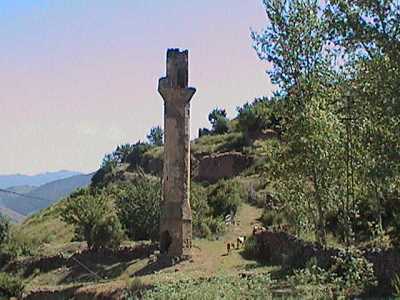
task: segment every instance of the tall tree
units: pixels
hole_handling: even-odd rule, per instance
[[[159,126],[154,126],[156,127],[152,127],[148,135],[147,134],[147,139],[148,139],[150,144],[157,146],[159,146],[163,145],[163,139],[164,133],[161,127]]]
[[[313,229],[317,240],[322,244],[326,244],[326,217],[336,209],[334,204],[337,200],[339,180],[335,175],[341,167],[339,158],[341,146],[339,137],[342,127],[335,113],[336,106],[332,100],[335,96],[335,85],[338,80],[336,72],[332,67],[334,57],[329,47],[329,37],[327,29],[327,25],[317,1],[309,0],[297,0],[293,1],[279,0],[264,0],[269,23],[265,31],[261,33],[252,33],[256,49],[260,58],[272,62],[272,67],[269,71],[272,81],[280,86],[278,93],[285,98],[282,115],[282,125],[285,129],[283,139],[288,142],[281,150],[278,157],[280,165],[277,171],[280,179],[277,183],[277,187],[287,202],[287,209],[298,228]]]
[[[225,109],[216,108],[212,110],[208,116],[208,119],[212,126],[212,133],[219,134],[223,134],[228,132],[229,130],[228,121],[229,123]]]

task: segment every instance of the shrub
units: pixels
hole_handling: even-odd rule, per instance
[[[192,182],[191,184],[190,197],[190,201],[192,210],[193,226],[193,236],[203,238],[211,237],[212,232],[207,223],[206,224],[206,219],[209,214],[211,210],[208,204],[207,199],[207,192],[205,188],[199,184]]]
[[[363,258],[361,251],[351,248],[347,248],[349,249],[341,250],[338,256],[334,258],[335,262],[330,270],[332,273],[336,274],[337,278],[336,282],[340,285],[343,290],[348,294],[356,295],[377,284],[373,269],[372,263],[368,262],[364,256]]]
[[[159,180],[157,180],[142,174],[138,179],[134,185],[127,185],[120,187],[120,190],[116,196],[117,198],[116,203],[118,210],[118,215],[127,234],[132,240],[147,240],[145,239],[157,240],[159,236],[160,203],[161,195],[161,188]]]
[[[103,221],[99,222],[93,228],[91,232],[91,241],[95,248],[102,248],[100,247],[114,249],[118,248],[122,241],[124,236],[122,226],[118,218],[115,214],[111,214],[106,216]]]
[[[246,133],[259,131],[270,128],[275,130],[280,131],[280,127],[281,119],[279,115],[278,107],[280,103],[276,100],[265,98],[259,98],[250,103],[246,103],[241,107],[237,108],[238,112],[238,126],[242,131]]]
[[[372,265],[364,258],[359,250],[349,248],[345,250],[341,250],[338,256],[334,258],[335,263],[327,270],[317,266],[317,258],[311,258],[304,269],[294,270],[292,275],[288,276],[287,280],[294,289],[303,293],[305,290],[314,293],[314,298],[321,298],[321,295],[329,295],[329,298],[350,298],[358,295],[364,292],[369,288],[376,285],[375,277],[373,272]]]
[[[122,239],[122,230],[114,208],[112,203],[109,199],[109,195],[102,193],[96,193],[92,194],[90,190],[85,190],[75,196],[67,200],[61,214],[62,220],[67,223],[75,226],[75,237],[79,240],[84,240],[87,242],[89,249],[96,250],[100,248],[117,247]]]
[[[162,282],[156,283],[153,287],[146,290],[144,292],[139,299],[201,299],[205,300],[222,299],[230,299],[234,300],[245,299],[272,299],[271,288],[275,282],[271,278],[268,274],[258,274],[248,278],[238,278],[237,276],[225,275],[219,275],[209,278],[199,278],[182,280],[171,282]]]
[[[20,297],[24,289],[24,285],[21,279],[17,278],[19,277],[12,276],[6,273],[0,273],[0,295],[11,297]]]
[[[396,297],[400,297],[400,275],[398,274],[397,274],[392,281],[392,285],[394,292],[394,296]]]
[[[276,210],[272,210],[267,208],[265,209],[264,209],[260,220],[264,227],[270,227],[268,226],[278,225],[286,223],[286,219],[283,213]]]
[[[208,227],[212,234],[217,235],[215,236],[220,236],[224,234],[226,230],[226,225],[224,220],[221,216],[219,217],[214,217],[210,216],[205,219],[204,224]]]
[[[229,214],[235,216],[238,209],[242,202],[242,192],[241,187],[239,183],[235,181],[221,180],[213,187],[209,195],[209,204],[212,210],[215,217],[221,216],[225,216]]]
[[[0,213],[0,246],[1,246],[8,241],[10,233],[10,221],[7,217]]]
[[[248,236],[246,240],[244,245],[243,256],[246,258],[255,258],[257,257],[259,253],[256,238],[253,236]]]
[[[20,234],[12,233],[7,243],[3,245],[2,252],[2,259],[12,259],[23,256],[34,256],[38,246],[38,242],[24,235]]]
[[[137,143],[132,146],[132,150],[130,154],[129,154],[127,158],[127,162],[134,168],[139,168],[142,164],[142,160],[144,153],[153,148],[154,146],[149,144],[138,141]]]

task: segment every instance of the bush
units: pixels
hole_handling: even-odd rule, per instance
[[[3,245],[2,250],[2,258],[1,256],[2,263],[7,263],[7,261],[18,257],[22,257],[31,256],[35,255],[38,247],[38,241],[26,236],[19,233],[14,233],[10,235],[7,243]]]
[[[238,278],[237,276],[225,275],[218,275],[208,278],[200,278],[188,279],[170,282],[161,282],[157,283],[152,287],[143,291],[141,297],[136,297],[137,293],[133,295],[133,299],[201,299],[205,300],[222,299],[230,299],[234,300],[249,299],[272,299],[271,287],[276,283],[271,278],[269,274],[258,274],[247,278]]]
[[[338,256],[334,258],[335,262],[330,271],[338,276],[336,281],[347,294],[356,295],[361,293],[367,289],[377,284],[373,269],[372,263],[368,262],[364,256],[363,258],[361,251],[355,249],[349,248],[341,251]]]
[[[252,259],[256,258],[259,254],[256,238],[253,236],[248,236],[246,240],[244,245],[243,256],[246,258]]]
[[[213,187],[209,195],[209,204],[212,210],[214,217],[230,215],[235,216],[238,209],[242,202],[242,197],[243,195],[240,184],[238,182],[230,180],[221,180]]]
[[[396,297],[400,297],[400,275],[396,275],[392,281],[392,285],[394,292],[394,296]]]
[[[159,236],[160,203],[161,195],[161,188],[159,180],[157,180],[142,174],[135,184],[136,185],[128,185],[120,187],[120,191],[116,196],[117,198],[116,203],[118,210],[118,215],[125,230],[129,238],[136,240],[145,240],[149,239],[153,240],[157,240]]]
[[[12,276],[6,273],[0,273],[0,295],[11,297],[20,297],[24,289],[24,286],[22,280],[14,276]]]
[[[0,246],[1,246],[8,241],[10,233],[10,221],[7,217],[0,213]]]
[[[87,242],[89,249],[96,250],[100,248],[108,248],[118,246],[122,239],[122,230],[114,208],[108,194],[92,192],[87,189],[75,194],[75,197],[70,197],[66,202],[61,214],[62,220],[67,223],[75,226],[75,238],[79,240],[84,240]]]
[[[286,219],[283,213],[275,210],[272,210],[267,208],[265,209],[264,209],[260,220],[264,227],[269,227],[275,225],[287,224]]]
[[[314,298],[321,298],[321,295],[329,295],[329,298],[351,298],[365,292],[371,287],[376,285],[372,264],[367,261],[359,250],[349,248],[345,250],[341,250],[338,256],[334,258],[335,263],[327,270],[317,266],[317,258],[311,258],[304,269],[293,270],[293,275],[288,276],[287,280],[293,288],[299,292],[304,293],[305,289],[314,293]]]
[[[281,118],[279,115],[279,102],[280,101],[266,98],[255,99],[252,103],[246,103],[241,107],[237,108],[238,112],[238,126],[242,131],[246,133],[260,131],[264,129],[273,129],[279,132],[281,129]]]
[[[122,241],[124,236],[122,226],[118,218],[115,214],[111,214],[106,216],[103,221],[99,222],[93,228],[91,232],[91,242],[94,246],[94,248],[105,248],[114,249],[118,248]]]

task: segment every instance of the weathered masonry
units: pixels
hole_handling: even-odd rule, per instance
[[[169,49],[167,53],[167,62],[166,77],[160,79],[159,82],[158,90],[164,100],[164,125],[165,135],[163,181],[163,198],[161,204],[160,233],[160,252],[171,257],[181,257],[190,256],[192,244],[192,216],[190,202],[190,101],[197,89],[188,87],[188,50],[182,51],[178,49]]]

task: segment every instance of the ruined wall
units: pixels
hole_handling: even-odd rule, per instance
[[[327,268],[334,263],[333,257],[338,255],[339,250],[334,248],[325,248],[312,242],[307,242],[285,232],[262,231],[256,234],[255,237],[257,246],[256,253],[257,258],[278,265],[286,265],[290,264],[293,267],[304,267],[311,258],[315,258],[320,267]],[[366,259],[373,264],[374,273],[379,283],[378,289],[388,291],[392,290],[391,282],[395,275],[400,273],[400,249],[395,249],[381,250],[365,249],[363,254]]]
[[[240,174],[244,170],[250,166],[252,162],[252,158],[244,155],[238,152],[230,152],[226,153],[214,154],[202,157],[198,162],[197,174],[194,179],[200,181],[205,181],[211,183],[217,182],[218,180],[226,178],[231,178]]]

